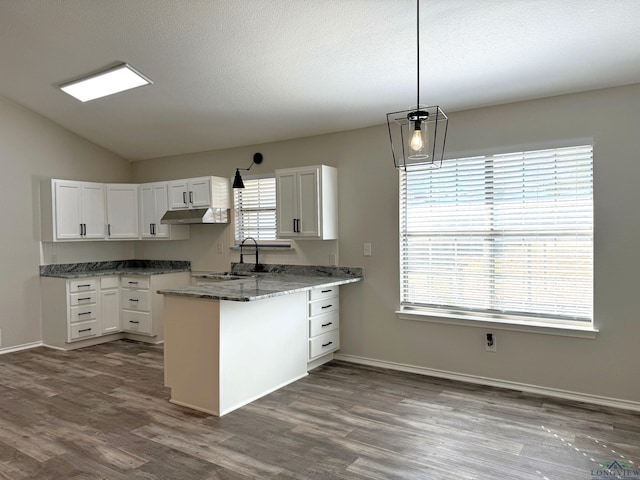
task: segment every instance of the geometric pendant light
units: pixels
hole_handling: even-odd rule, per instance
[[[419,163],[431,168],[440,168],[443,158],[448,126],[448,118],[439,106],[427,106],[420,103],[420,63],[419,6],[420,0],[417,1],[417,84],[416,105],[406,110],[388,113],[387,120],[392,153],[395,168],[401,168],[405,170],[408,165]]]

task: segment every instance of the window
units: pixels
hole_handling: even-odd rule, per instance
[[[290,240],[277,240],[276,235],[276,188],[275,177],[252,177],[243,177],[245,189],[234,189],[235,229],[235,240],[237,245],[247,237],[252,237],[262,245],[289,246]]]
[[[445,160],[439,170],[432,170],[423,165],[415,165],[400,173],[400,240],[401,304],[404,311],[413,309],[473,317],[500,318],[590,326],[592,321],[593,275],[593,210],[592,145]]]

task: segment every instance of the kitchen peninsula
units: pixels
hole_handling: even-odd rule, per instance
[[[333,358],[333,352],[339,348],[339,286],[360,281],[362,277],[362,268],[282,266],[264,265],[266,272],[255,273],[242,270],[247,264],[233,264],[233,272],[241,277],[208,285],[159,290],[164,297],[165,353],[165,385],[171,389],[171,402],[211,414],[221,416],[305,376],[308,370]]]

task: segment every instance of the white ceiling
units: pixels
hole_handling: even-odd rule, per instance
[[[415,1],[409,0],[0,0],[0,93],[129,160],[137,160],[294,138],[385,123],[385,114],[415,104]],[[421,103],[440,104],[445,112],[640,82],[640,0],[425,0],[421,2]],[[130,63],[154,81],[154,85],[82,104],[56,88],[61,83],[120,62]]]

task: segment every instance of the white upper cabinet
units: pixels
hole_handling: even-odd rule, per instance
[[[185,225],[171,225],[161,224],[161,219],[168,209],[168,184],[164,182],[155,183],[141,184],[139,188],[140,222],[140,227],[141,237],[147,239],[186,239],[190,237],[189,227]]]
[[[109,184],[106,186],[107,198],[107,236],[111,239],[135,239],[139,238],[138,206],[138,185],[134,184]]]
[[[277,220],[277,238],[308,239],[337,239],[337,168],[321,165],[315,166],[276,170]]]
[[[225,209],[229,208],[230,200],[229,181],[227,178],[210,176],[189,179],[177,180],[168,182],[169,210],[176,210],[198,208],[221,208]]]
[[[44,210],[42,215],[43,225],[43,240],[56,241],[64,240],[105,239],[105,203],[104,184],[97,183],[57,180],[52,180],[44,183],[45,187],[42,192],[43,205],[48,208],[51,214]]]

